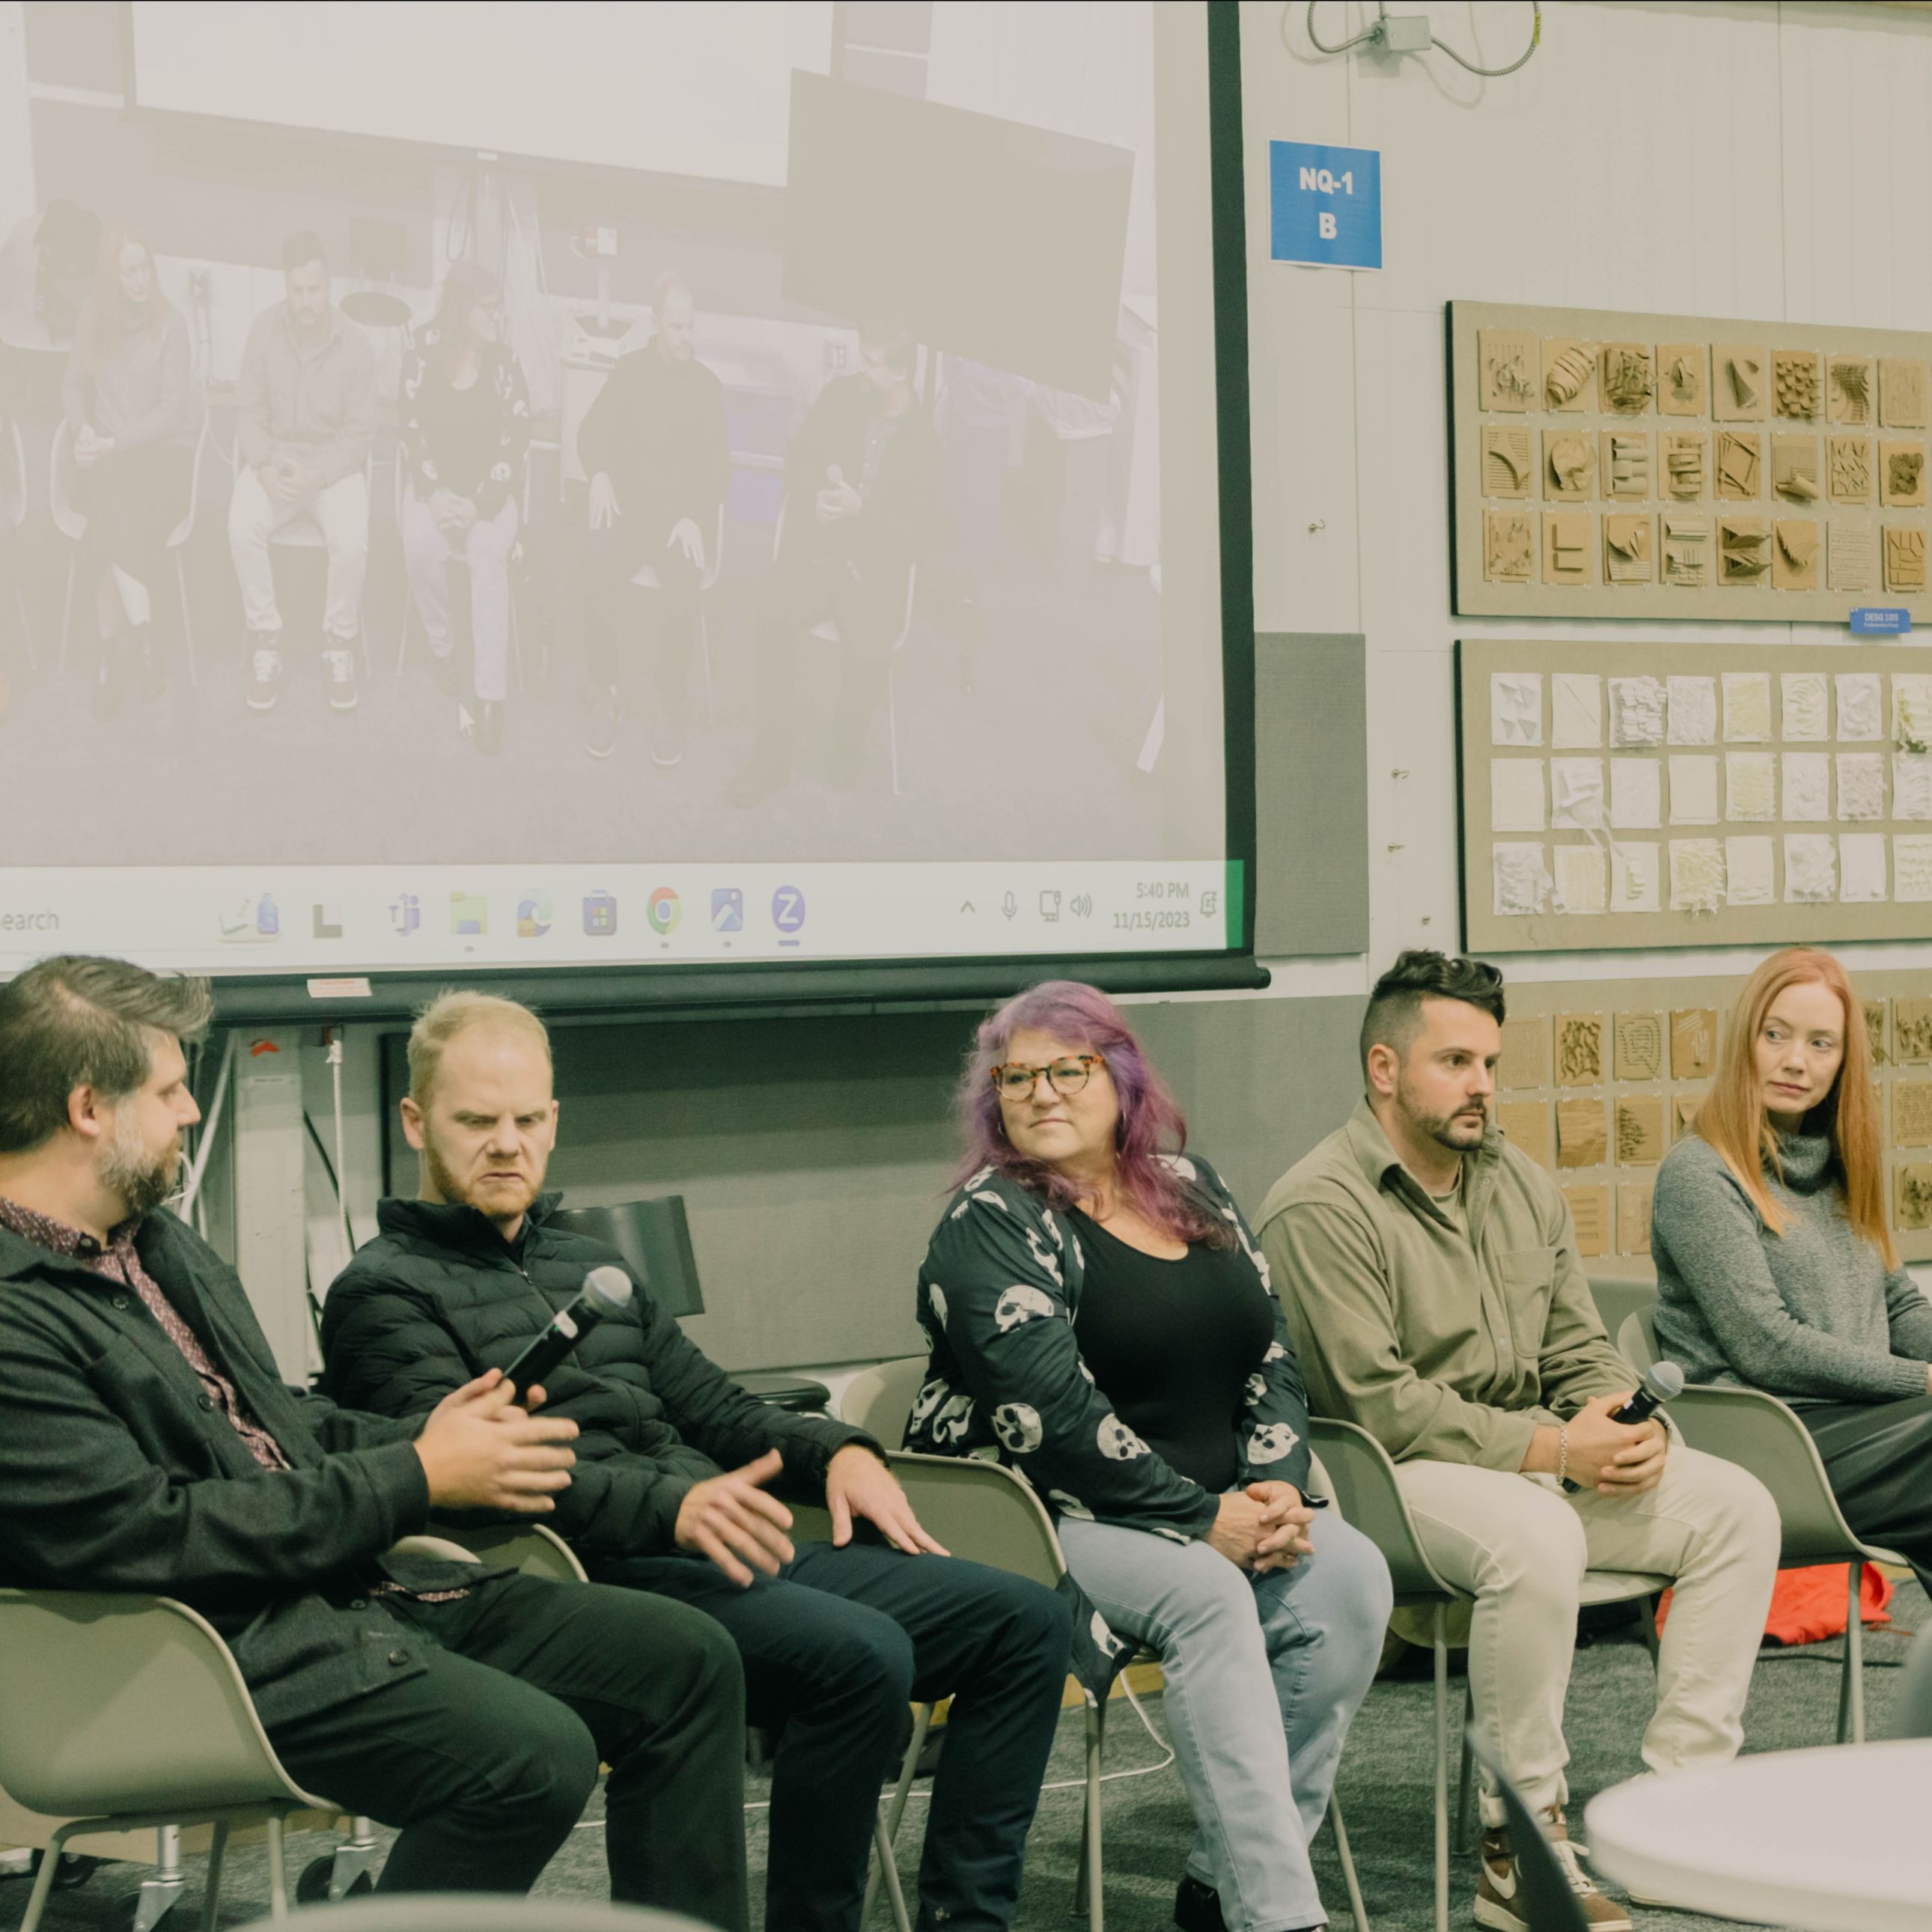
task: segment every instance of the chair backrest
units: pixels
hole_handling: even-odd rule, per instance
[[[52,520],[63,535],[76,541],[85,534],[88,519],[74,504],[72,496],[74,476],[73,430],[64,418],[57,427],[52,442],[50,463],[50,507]]]
[[[529,1523],[492,1524],[454,1529],[440,1525],[430,1537],[405,1539],[399,1550],[412,1543],[447,1544],[465,1558],[476,1560],[494,1567],[513,1566],[526,1575],[561,1582],[587,1581],[587,1574],[569,1544],[544,1525],[532,1522]]]
[[[890,1450],[898,1449],[902,1443],[913,1402],[927,1373],[928,1358],[914,1355],[883,1363],[856,1376],[840,1396],[838,1405],[841,1420],[865,1431]]]
[[[1066,1568],[1051,1517],[1032,1488],[1014,1472],[993,1462],[896,1451],[888,1460],[925,1529],[952,1554],[1054,1588]]]
[[[1310,1424],[1310,1447],[1320,1458],[1345,1520],[1374,1541],[1388,1562],[1397,1603],[1460,1597],[1429,1563],[1396,1478],[1394,1463],[1378,1441],[1359,1426],[1336,1419],[1315,1419]]]
[[[1558,1856],[1484,1738],[1473,1726],[1466,1734],[1468,1749],[1502,1799],[1521,1885],[1516,1900],[1531,1932],[1588,1932],[1588,1922]]]
[[[551,1224],[572,1230],[614,1247],[665,1311],[676,1318],[704,1312],[704,1307],[683,1197],[671,1196],[609,1205],[565,1207],[552,1214]]]
[[[294,1784],[274,1755],[232,1654],[214,1628],[194,1610],[166,1598],[106,1593],[0,1590],[0,1787],[28,1809],[58,1817],[97,1817],[263,1802],[285,1796],[310,1808],[325,1804]]]
[[[1658,1359],[1654,1325],[1654,1302],[1651,1306],[1634,1310],[1626,1316],[1616,1334],[1618,1348],[1626,1360],[1641,1371],[1654,1366]]]
[[[1607,1334],[1616,1341],[1630,1314],[1653,1306],[1658,1298],[1654,1280],[1634,1280],[1618,1276],[1592,1276],[1588,1278],[1588,1286],[1594,1304]]]
[[[1891,1735],[1894,1738],[1932,1738],[1932,1624],[1921,1628],[1914,1639],[1902,1670],[1894,1703]]]
[[[645,1908],[580,1899],[494,1898],[474,1894],[444,1895],[418,1894],[360,1898],[304,1911],[300,1915],[304,1928],[314,1924],[332,1932],[707,1932],[707,1929],[688,1917]],[[260,1921],[244,1932],[287,1932],[289,1921]]]
[[[170,549],[178,548],[188,542],[197,525],[201,494],[201,475],[204,459],[212,442],[212,427],[208,412],[204,408],[191,460],[188,501],[184,516],[169,536],[166,547]]]

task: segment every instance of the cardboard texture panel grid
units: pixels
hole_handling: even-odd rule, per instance
[[[1457,645],[1463,942],[1472,950],[1506,953],[1932,938],[1932,646],[1592,643],[1474,639]]]
[[[1904,607],[1919,623],[1932,620],[1926,574],[1928,400],[1932,333],[1456,302],[1449,304],[1453,610],[1461,615],[1841,622],[1860,605]]]
[[[1496,1114],[1504,1136],[1558,1180],[1570,1204],[1585,1263],[1648,1256],[1650,1201],[1659,1162],[1688,1130],[1715,1072],[1720,1036],[1747,975],[1711,977],[1512,983],[1506,989],[1509,1012],[1496,1078]],[[1932,1261],[1932,970],[1854,971],[1851,977],[1871,1045],[1884,1148],[1888,1219],[1904,1260]]]

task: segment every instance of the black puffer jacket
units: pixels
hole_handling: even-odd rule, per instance
[[[579,1424],[573,1480],[548,1521],[595,1570],[598,1560],[668,1553],[682,1499],[694,1484],[778,1448],[785,1464],[778,1490],[801,1500],[822,1501],[825,1468],[838,1447],[871,1440],[860,1431],[827,1419],[792,1414],[759,1402],[709,1360],[640,1286],[629,1312],[599,1322],[547,1381],[548,1410]],[[380,1235],[359,1251],[328,1292],[323,1312],[324,1386],[338,1401],[386,1415],[417,1416],[487,1368],[506,1366],[578,1293],[590,1268],[623,1262],[614,1249],[549,1222],[560,1196],[547,1194],[532,1207],[514,1245],[476,1209],[396,1198],[380,1204]]]

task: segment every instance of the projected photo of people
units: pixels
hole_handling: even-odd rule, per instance
[[[890,49],[832,5],[504,8],[490,37],[452,35],[434,5],[331,13],[328,33],[292,37],[286,6],[135,4],[118,15],[140,136],[100,140],[88,167],[34,124],[41,212],[19,230],[16,272],[60,296],[82,206],[109,208],[90,291],[67,327],[64,423],[25,435],[21,628],[0,742],[20,782],[54,782],[72,728],[92,734],[122,863],[191,865],[1221,858],[1225,836],[1213,329],[1201,219],[1157,229],[1156,206],[1205,210],[1204,142],[1156,139],[1184,93],[1153,4],[911,8]],[[104,862],[99,835],[78,821],[50,827],[36,864]],[[536,67],[578,76],[569,90],[527,86]],[[28,260],[43,232],[60,260]]]

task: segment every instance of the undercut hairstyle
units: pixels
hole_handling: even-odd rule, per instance
[[[0,988],[0,1154],[20,1154],[38,1149],[68,1125],[70,1095],[84,1085],[110,1103],[138,1090],[151,1076],[156,1035],[170,1036],[187,1047],[204,1038],[213,1013],[212,993],[205,979],[158,976],[128,962],[88,956],[61,956],[40,961]]]
[[[1431,949],[1406,950],[1376,982],[1370,998],[1360,1037],[1360,1057],[1366,1080],[1369,1052],[1375,1045],[1386,1045],[1403,1058],[1421,1027],[1423,1000],[1430,998],[1453,1000],[1474,1006],[1502,1024],[1506,1014],[1502,974],[1488,962],[1462,956],[1451,958]]]
[[[539,1045],[548,1063],[552,1057],[548,1029],[535,1011],[512,1000],[474,991],[450,990],[440,994],[418,1014],[409,1037],[406,1054],[410,1076],[410,1096],[420,1108],[428,1108],[445,1051],[460,1035],[479,1026],[522,1034]]]
[[[303,230],[290,236],[285,242],[282,250],[282,265],[286,274],[310,264],[319,262],[326,269],[328,265],[326,253],[320,236],[314,230]]]

